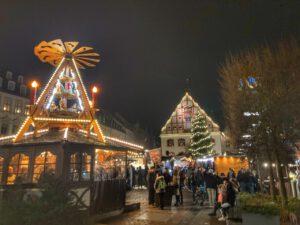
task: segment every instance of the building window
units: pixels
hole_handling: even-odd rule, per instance
[[[8,81],[8,90],[15,91],[15,82],[13,81]]]
[[[15,134],[17,133],[19,126],[20,125],[13,125],[12,133]]]
[[[11,100],[9,99],[5,99],[4,102],[3,107],[3,111],[5,111],[10,112],[11,110]]]
[[[21,113],[22,109],[22,107],[21,103],[16,103],[15,108],[15,113]]]
[[[0,77],[0,85],[1,89],[3,85],[3,79],[4,78]]]
[[[169,147],[173,147],[174,145],[174,140],[172,139],[168,139],[167,142],[167,146]]]
[[[26,115],[29,115],[29,108],[27,106],[24,111],[25,116]]]
[[[6,79],[11,80],[13,75],[13,73],[9,71],[7,71],[6,74]]]
[[[90,155],[86,153],[77,153],[79,152],[72,154],[70,158],[70,180],[75,181],[86,181],[90,180],[91,172],[91,155]]]
[[[4,158],[0,156],[0,185],[2,182],[3,170]]]
[[[18,83],[23,83],[24,78],[22,77],[24,76],[20,75],[18,77]]]
[[[22,182],[27,179],[28,175],[29,161],[29,156],[28,156],[24,154],[18,153],[19,154],[15,154],[11,159],[11,160],[9,164],[8,175],[7,184],[14,184],[17,178],[21,178],[21,180]]]
[[[42,174],[45,173],[50,173],[55,174],[56,164],[56,155],[51,153],[50,151],[46,151],[44,152],[43,152],[37,156],[36,155],[34,166],[33,182],[37,182]]]
[[[26,96],[27,92],[27,89],[26,85],[21,85],[20,88],[20,95],[25,96]]]
[[[1,135],[6,135],[8,131],[8,124],[5,124],[5,123],[1,125]]]
[[[179,139],[178,142],[178,146],[185,146],[185,139]]]

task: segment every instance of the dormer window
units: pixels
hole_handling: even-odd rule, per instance
[[[18,83],[23,83],[24,78],[22,77],[24,76],[20,75],[18,77]]]
[[[27,92],[27,89],[26,85],[21,85],[20,88],[20,95],[25,96],[26,96]]]
[[[9,71],[7,71],[6,75],[6,79],[11,80],[13,75],[13,73]]]
[[[15,91],[15,82],[13,81],[9,81],[8,84],[8,88],[7,86],[8,90]]]

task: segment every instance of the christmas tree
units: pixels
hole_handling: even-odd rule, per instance
[[[213,150],[212,151],[213,144],[211,138],[211,136],[206,123],[206,117],[199,113],[198,112],[192,122],[192,127],[191,131],[192,133],[191,140],[191,144],[189,150],[193,157],[202,157],[206,155],[212,154]]]

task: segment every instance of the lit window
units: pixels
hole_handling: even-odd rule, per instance
[[[17,178],[21,178],[21,181],[25,181],[25,183],[28,176],[29,160],[29,156],[19,153],[12,157],[10,162],[9,165],[8,173],[7,184],[14,184]]]
[[[55,174],[56,162],[56,155],[55,155],[48,151],[44,151],[46,152],[43,152],[37,156],[36,155],[34,167],[33,182],[37,182],[41,175],[41,174],[46,173],[51,173]]]
[[[70,160],[70,179],[73,181],[86,181],[90,180],[91,170],[91,155],[90,155],[86,153],[75,153],[71,155]]]
[[[14,91],[15,89],[15,82],[13,81],[9,81],[8,84],[8,88],[7,86],[8,90]]]
[[[0,156],[0,185],[2,182],[3,169],[4,159],[4,158]]]
[[[29,115],[29,108],[27,106],[24,111],[25,116],[26,115]]]
[[[185,139],[178,139],[178,146],[185,146]]]
[[[167,146],[170,147],[174,146],[174,140],[172,139],[168,139],[167,142]]]
[[[11,100],[9,99],[5,99],[4,102],[3,107],[3,111],[5,111],[9,112],[11,109]]]
[[[21,113],[22,107],[21,103],[16,103],[15,109],[15,113]]]

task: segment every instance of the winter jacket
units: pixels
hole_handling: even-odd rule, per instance
[[[208,188],[217,189],[218,181],[216,176],[210,173],[209,173],[205,174],[205,175],[204,179],[206,183],[206,187]]]
[[[161,182],[165,182],[164,177],[162,176],[158,176],[158,178],[157,176],[154,184],[154,188],[156,193],[160,193],[165,192],[165,189],[161,189],[160,184]]]

